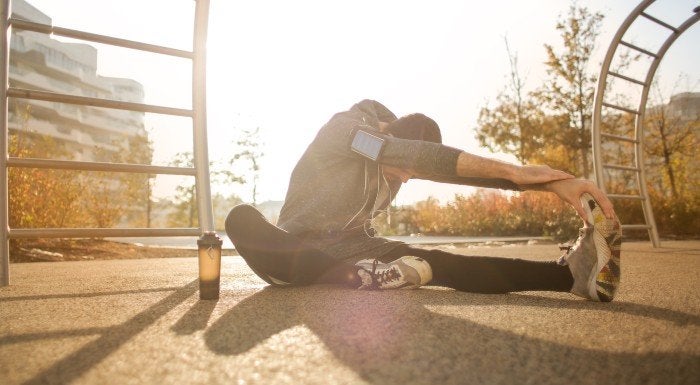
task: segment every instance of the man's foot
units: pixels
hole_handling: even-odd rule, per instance
[[[574,278],[574,282],[571,292],[576,295],[596,301],[610,302],[614,297],[620,282],[620,253],[622,232],[619,221],[615,218],[611,220],[606,218],[601,208],[590,194],[582,194],[581,201],[587,214],[585,226],[579,230],[579,236],[575,243],[558,262],[563,265],[568,265]]]
[[[426,284],[432,280],[432,270],[428,262],[421,258],[413,256],[405,256],[388,263],[383,263],[376,259],[366,259],[358,262],[354,265],[359,267],[358,274],[362,280],[362,284],[359,289],[414,289]]]

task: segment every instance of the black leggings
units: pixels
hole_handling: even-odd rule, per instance
[[[358,285],[357,269],[353,264],[335,259],[321,251],[307,245],[297,237],[271,224],[254,207],[247,205],[239,205],[229,212],[226,222],[226,231],[237,250],[253,271],[267,282],[273,284],[287,283],[293,285],[306,285],[316,283],[329,283]],[[418,248],[403,244],[378,259],[389,262],[402,256],[417,256],[426,260],[431,266],[433,273],[432,285],[445,286],[463,291],[482,293],[503,293],[528,290],[569,291],[574,283],[568,266],[561,266],[554,262],[529,261],[520,259],[458,255],[439,250]]]

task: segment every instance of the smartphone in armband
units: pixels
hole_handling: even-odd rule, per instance
[[[384,146],[385,140],[362,130],[358,130],[355,135],[351,144],[351,149],[355,152],[360,154],[374,161],[378,160]]]

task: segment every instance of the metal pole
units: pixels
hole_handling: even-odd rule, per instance
[[[11,32],[8,21],[10,14],[11,0],[1,0],[2,4],[0,12],[0,52],[2,55],[2,66],[0,70],[0,158],[0,261],[0,286],[9,286],[9,235],[8,170],[7,166],[8,152],[8,106],[7,91],[9,83],[9,66],[10,40]]]
[[[191,52],[129,40],[91,33],[49,25],[18,19],[10,19],[10,23],[15,30],[23,30],[73,38],[81,40],[89,41],[127,48],[173,56],[191,59],[193,55]]]
[[[651,226],[648,231],[654,247],[660,247],[660,239],[647,189],[646,177],[644,167],[644,154],[643,147],[645,111],[651,84],[660,63],[671,46],[687,29],[700,20],[700,13],[697,12],[688,19],[677,28],[674,28],[674,33],[671,34],[659,49],[648,71],[645,81],[647,85],[643,90],[639,106],[639,114],[636,119],[635,126],[636,137],[638,141],[635,145],[635,156],[637,164],[641,171],[638,179],[640,192],[647,198],[643,202],[645,219]]]
[[[194,159],[196,171],[196,190],[198,210],[199,225],[203,233],[214,230],[210,185],[206,117],[206,50],[209,4],[208,0],[196,0],[193,46],[194,57],[193,64],[192,86],[193,110],[194,150]]]
[[[642,2],[629,14],[615,34],[609,47],[603,62],[598,80],[597,87],[594,98],[594,106],[592,126],[592,149],[594,161],[594,179],[599,188],[605,192],[606,188],[604,178],[600,127],[602,118],[602,109],[607,83],[607,75],[617,48],[627,30],[634,21],[639,13],[656,0],[647,0]]]
[[[130,102],[72,95],[52,92],[16,88],[12,87],[7,90],[9,97],[39,100],[90,106],[125,110],[132,111],[148,112],[188,117],[192,116],[192,110]]]

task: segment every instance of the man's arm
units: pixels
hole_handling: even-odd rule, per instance
[[[530,190],[545,191],[555,193],[561,199],[570,204],[582,218],[586,218],[585,210],[581,205],[580,198],[583,193],[590,193],[600,205],[607,218],[612,219],[615,214],[612,204],[607,197],[592,181],[583,179],[575,179],[573,175],[541,165],[529,166],[520,166],[463,152],[458,157],[456,169],[459,176],[467,177],[494,178],[501,178],[509,180],[518,185],[521,190]]]
[[[462,152],[457,159],[456,171],[457,175],[463,177],[494,178],[507,179],[520,186],[527,185],[532,185],[550,182],[556,180],[573,179],[574,176],[565,172],[553,169],[548,166],[537,165],[533,166],[521,166],[464,152]]]
[[[524,190],[519,183],[515,183],[513,180],[524,182],[539,180],[549,180],[553,178],[573,178],[573,176],[542,166],[524,166],[519,166],[509,163],[479,156],[464,152],[458,151],[451,169],[447,169],[445,173],[440,174],[422,173],[413,169],[414,178],[428,180],[437,182],[518,191]],[[531,174],[535,174],[534,178]]]
[[[517,191],[522,191],[522,188],[518,185],[509,180],[501,178],[462,177],[458,176],[429,175],[424,175],[414,174],[413,179],[427,180],[442,183],[480,187]]]

